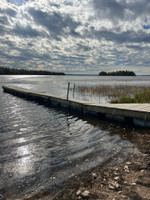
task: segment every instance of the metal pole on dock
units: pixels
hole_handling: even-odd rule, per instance
[[[74,83],[73,92],[73,97],[74,99],[75,89],[75,85]]]
[[[68,82],[68,86],[67,93],[67,101],[69,97],[70,84],[70,82]]]

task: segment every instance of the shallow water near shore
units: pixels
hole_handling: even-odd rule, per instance
[[[114,157],[118,165],[125,161],[130,155],[132,153],[142,154],[141,150],[136,144],[136,139],[133,144],[131,139],[133,130],[132,128],[128,128],[106,122],[86,118],[54,108],[49,108],[42,105],[19,98],[3,92],[1,86],[4,85],[13,85],[61,96],[66,96],[67,83],[71,81],[72,85],[78,83],[79,85],[88,84],[107,83],[108,80],[99,81],[98,77],[92,77],[48,76],[0,76],[0,114],[0,170],[0,194],[4,196],[8,199],[19,199],[28,198],[53,188],[53,186],[61,183],[66,180],[98,165],[110,162],[114,165]],[[128,77],[125,84],[135,84],[140,81],[137,78],[128,80]],[[146,85],[150,84],[148,78],[140,77],[143,82],[141,84]],[[116,84],[122,83],[121,79],[115,80],[113,77],[111,83]],[[92,100],[92,96],[85,100]],[[81,97],[76,94],[76,98],[83,98]],[[138,130],[136,130],[136,134],[138,134]]]

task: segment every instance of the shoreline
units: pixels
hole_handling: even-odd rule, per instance
[[[72,178],[65,182],[61,185],[48,192],[44,194],[39,194],[35,196],[27,199],[30,200],[76,200],[80,199],[97,200],[103,199],[102,200],[150,200],[150,146],[149,142],[150,136],[150,131],[140,129],[141,135],[138,135],[139,138],[137,146],[140,148],[141,154],[136,155],[135,153],[132,153],[130,157],[122,163],[120,165],[108,163],[108,164],[102,166],[98,166],[77,176],[72,177]]]

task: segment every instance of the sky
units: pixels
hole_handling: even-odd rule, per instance
[[[97,74],[101,71],[132,70],[137,74],[150,74],[150,0],[1,0],[0,5],[0,67],[20,68],[36,70],[41,70],[63,72],[68,73]]]

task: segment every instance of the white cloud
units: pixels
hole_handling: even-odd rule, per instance
[[[109,70],[123,68],[128,69],[132,69],[132,65],[136,71],[141,73],[140,67],[147,69],[150,65],[149,56],[150,44],[149,46],[150,40],[149,36],[150,32],[150,16],[149,12],[150,4],[148,0],[90,0],[83,1],[79,0],[37,0],[23,1],[17,5],[16,1],[10,0],[9,1],[3,0],[0,6],[0,66],[32,68],[62,71],[97,73],[103,69]]]

